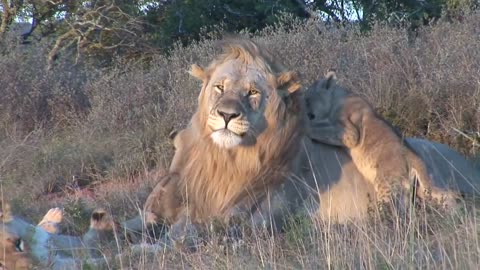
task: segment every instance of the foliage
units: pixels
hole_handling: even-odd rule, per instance
[[[290,14],[298,18],[313,18],[329,22],[342,23],[357,22],[361,24],[363,30],[370,29],[373,22],[386,22],[392,25],[408,26],[415,31],[420,25],[427,24],[445,14],[451,20],[462,20],[465,14],[479,6],[479,0],[429,0],[425,1],[407,0],[398,1],[384,0],[380,1],[366,0],[275,0],[256,1],[252,0],[156,0],[148,1],[142,0],[128,1],[120,0],[72,1],[62,0],[48,1],[38,0],[26,1],[2,0],[0,4],[0,37],[11,30],[20,35],[21,43],[33,43],[37,40],[48,38],[50,43],[49,68],[57,57],[69,57],[77,62],[84,56],[97,65],[107,66],[111,64],[111,57],[118,55],[129,58],[133,58],[171,49],[173,44],[180,43],[184,45],[198,39],[206,32],[212,31],[220,25],[223,31],[236,32],[245,29],[254,32],[278,22],[279,14]],[[16,28],[12,27],[18,21],[23,23]]]
[[[224,27],[224,31],[235,32],[245,28],[253,30],[261,29],[267,25],[276,22],[276,15],[282,12],[290,12],[299,16],[305,16],[305,11],[293,1],[286,0],[274,1],[259,1],[251,0],[243,1],[221,0],[201,0],[191,1],[173,1],[169,6],[162,6],[163,10],[163,19],[157,22],[159,28],[160,42],[165,46],[170,45],[172,41],[179,40],[185,44],[194,39],[198,39],[203,28],[210,29],[215,25],[221,23]],[[149,10],[147,16],[151,16],[152,13],[158,13],[158,9]]]

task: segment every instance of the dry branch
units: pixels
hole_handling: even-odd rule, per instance
[[[77,13],[78,17],[73,21],[68,23],[69,30],[57,38],[56,42],[48,55],[48,68],[51,69],[55,60],[60,52],[72,49],[76,50],[75,64],[78,62],[82,54],[89,54],[97,52],[105,52],[119,49],[120,48],[131,48],[135,47],[138,41],[138,36],[137,32],[140,30],[141,22],[134,17],[126,13],[119,7],[112,3],[110,3]]]

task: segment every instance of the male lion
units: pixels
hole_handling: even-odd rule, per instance
[[[12,216],[8,203],[0,204],[0,269],[29,269],[34,265],[38,265],[52,269],[75,269],[81,266],[82,260],[88,260],[91,265],[100,265],[104,263],[104,259],[97,253],[99,249],[99,245],[103,244],[114,239],[113,232],[115,226],[111,216],[102,209],[97,209],[92,213],[90,227],[87,233],[80,237],[71,236],[58,234],[58,226],[62,219],[64,213],[58,208],[50,209],[37,226],[33,225],[18,217]]]
[[[292,165],[301,149],[301,141],[304,131],[303,97],[299,90],[300,85],[295,72],[288,71],[278,64],[266,50],[262,50],[257,44],[247,40],[236,40],[225,45],[225,53],[221,55],[206,68],[196,65],[192,66],[191,74],[203,82],[198,109],[192,118],[190,126],[182,132],[189,140],[182,140],[182,155],[185,159],[179,172],[179,185],[189,216],[196,222],[201,222],[212,217],[222,217],[232,215],[233,208],[255,209],[265,196],[268,190],[279,184],[297,169]]]
[[[435,186],[427,170],[426,164],[412,149],[393,129],[385,120],[381,118],[363,98],[337,85],[335,72],[329,71],[324,79],[318,80],[308,89],[306,95],[307,113],[311,121],[311,129],[309,135],[314,141],[346,147],[356,167],[368,181],[372,183],[375,189],[377,198],[380,202],[385,203],[398,199],[397,192],[402,194],[403,204],[409,197],[405,196],[415,183],[414,178],[418,179],[418,186],[415,185],[416,194],[422,199],[426,199],[428,194],[439,202],[451,207],[455,204],[455,196],[453,192],[442,190]]]
[[[148,224],[157,222],[172,225],[173,232],[188,219],[196,223],[202,223],[216,217],[228,221],[230,217],[239,215],[249,218],[254,224],[267,225],[274,229],[280,228],[289,214],[303,212],[329,220],[341,222],[367,217],[371,199],[375,198],[374,188],[358,170],[345,148],[312,141],[306,134],[307,118],[304,99],[297,76],[276,63],[266,50],[250,40],[235,40],[225,44],[225,51],[205,69],[193,64],[191,74],[203,81],[198,100],[198,107],[189,124],[174,141],[176,149],[169,173],[162,178],[148,197],[144,207],[144,216],[128,220],[124,225],[130,230],[143,230],[143,221]],[[458,188],[462,191],[480,190],[480,174],[462,157],[448,147],[423,140],[408,139],[428,164],[428,169],[434,176],[436,186],[448,188]],[[434,159],[429,158],[435,152]]]
[[[191,120],[190,126],[181,132],[181,148],[177,149],[169,174],[157,186],[145,205],[145,209],[153,213],[159,219],[168,219],[172,214],[165,214],[164,204],[166,183],[175,183],[177,198],[181,198],[181,206],[169,223],[173,223],[179,219],[179,212],[183,216],[188,216],[195,223],[201,223],[213,218],[227,218],[237,213],[250,212],[258,212],[273,190],[291,176],[300,173],[299,168],[295,164],[299,159],[305,128],[305,120],[301,87],[295,73],[287,70],[277,63],[268,52],[249,40],[235,40],[224,44],[225,51],[206,68],[196,65],[192,66],[191,74],[203,82],[198,108]]]

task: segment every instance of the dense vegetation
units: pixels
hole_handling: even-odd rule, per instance
[[[141,55],[131,55],[122,51],[99,51],[107,61],[88,50],[78,58],[75,50],[63,50],[64,57],[56,57],[52,65],[52,48],[64,32],[59,32],[39,41],[32,39],[30,44],[19,44],[16,36],[9,32],[2,37],[0,49],[0,182],[3,193],[13,200],[14,208],[23,216],[35,220],[50,207],[59,205],[65,208],[68,222],[64,229],[75,233],[86,228],[90,211],[101,204],[109,209],[120,219],[134,215],[165,166],[169,163],[173,150],[166,136],[172,128],[181,128],[186,124],[196,105],[199,83],[188,75],[187,70],[193,62],[205,64],[214,56],[216,34],[206,35],[198,41],[188,39],[188,46],[174,45],[166,55],[155,46],[132,45]],[[332,67],[336,68],[340,83],[363,95],[406,136],[422,137],[445,143],[477,161],[480,144],[480,13],[464,12],[460,21],[442,17],[433,24],[419,27],[412,38],[410,25],[393,25],[387,22],[369,23],[369,32],[360,24],[337,24],[285,14],[277,18],[274,26],[266,26],[271,19],[265,19],[263,29],[254,33],[242,32],[271,48],[287,66],[300,72],[307,85]],[[197,267],[217,266],[230,268],[246,263],[263,267],[319,267],[350,268],[359,264],[369,268],[395,268],[413,265],[419,268],[474,268],[480,263],[478,218],[466,215],[458,218],[442,218],[442,222],[417,221],[410,229],[391,231],[389,226],[380,226],[374,230],[365,224],[339,228],[321,224],[313,227],[310,221],[295,223],[286,238],[257,238],[246,241],[248,249],[225,254],[221,247],[213,246],[208,252],[187,256],[175,254],[170,258],[178,266],[177,259]],[[141,260],[142,265],[169,263],[157,256]],[[175,5],[199,5],[206,1],[159,1]],[[168,6],[156,5],[155,9],[164,8],[167,15]],[[239,27],[248,26],[248,22],[238,21]],[[134,37],[119,35],[139,41]],[[145,19],[154,15],[144,14]],[[139,261],[129,260],[132,265]]]

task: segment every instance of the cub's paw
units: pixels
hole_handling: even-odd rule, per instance
[[[63,212],[60,208],[56,207],[58,208],[53,208],[48,211],[44,216],[38,225],[38,226],[42,228],[46,231],[52,234],[54,234],[58,233],[59,229],[59,225],[63,218]]]
[[[462,195],[451,192],[442,196],[441,203],[444,208],[444,209],[448,210],[453,211],[459,208],[461,204],[461,196]]]
[[[102,231],[109,231],[114,229],[115,227],[115,223],[111,214],[104,209],[102,208],[98,208],[93,211],[91,215],[90,222],[90,229],[92,229]]]

